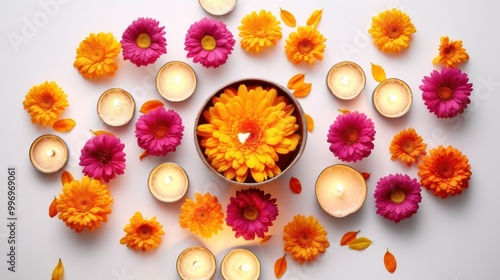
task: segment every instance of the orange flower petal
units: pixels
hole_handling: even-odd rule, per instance
[[[345,109],[338,109],[339,112],[343,114],[349,113],[352,111]]]
[[[382,82],[382,81],[386,80],[386,74],[384,69],[379,65],[378,65],[371,63],[371,70],[373,78],[378,82]]]
[[[286,272],[287,266],[286,253],[285,255],[277,260],[276,261],[274,265],[274,270],[276,278],[279,278]]]
[[[148,154],[147,151],[144,151],[139,157],[140,160],[144,159]]]
[[[70,131],[75,127],[76,123],[73,119],[69,118],[65,119],[58,120],[53,124],[53,128],[57,131],[60,132],[66,132]]]
[[[65,170],[61,175],[61,181],[63,185],[67,183],[69,183],[73,181],[74,181],[74,179],[73,175],[69,172]]]
[[[289,183],[290,188],[294,193],[299,194],[301,193],[302,189],[301,183],[300,182],[297,178],[293,177],[291,177]]]
[[[97,136],[98,135],[104,134],[112,136],[113,136],[115,135],[107,131],[101,130],[91,130],[90,128],[90,130],[93,134]]]
[[[298,98],[302,98],[307,96],[310,94],[312,87],[312,83],[302,83],[300,86],[293,91],[293,95]]]
[[[57,200],[55,196],[49,207],[49,214],[50,218],[52,218],[57,215],[58,211],[57,210]]]
[[[305,115],[306,123],[308,132],[312,132],[314,128],[314,121],[312,117],[310,115],[306,114]]]
[[[361,172],[361,174],[365,180],[369,179],[369,178],[371,174],[372,173],[362,172]]]
[[[292,90],[297,89],[300,85],[304,83],[305,76],[306,75],[301,73],[295,75],[288,81],[287,88]]]
[[[396,259],[392,253],[387,249],[386,253],[384,255],[384,264],[388,272],[393,273],[395,272],[397,266],[397,262]]]
[[[313,26],[313,27],[317,27],[322,17],[323,9],[319,9],[321,10],[316,10],[311,14],[307,20],[306,25]]]
[[[142,113],[147,113],[159,107],[164,107],[164,103],[162,101],[158,100],[150,100],[146,102],[141,106],[140,111]]]
[[[291,27],[295,27],[296,25],[296,20],[294,15],[288,11],[280,8],[280,16],[283,21],[287,26]]]
[[[272,237],[272,235],[266,235],[260,240],[259,244],[261,244],[265,243],[271,239]]]
[[[349,231],[345,233],[342,237],[340,241],[340,245],[343,246],[349,245],[352,241],[356,239],[357,235],[360,231],[360,230],[356,231]]]

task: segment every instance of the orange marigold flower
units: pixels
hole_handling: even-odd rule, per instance
[[[446,198],[448,195],[453,196],[462,193],[463,189],[468,188],[468,181],[471,176],[471,168],[465,155],[463,155],[461,151],[451,146],[444,148],[442,145],[437,148],[431,149],[428,154],[422,158],[422,163],[419,164],[419,169],[418,174],[421,178],[420,183],[429,190],[432,190],[434,195]]]
[[[73,65],[77,68],[84,78],[94,79],[106,76],[114,76],[114,72],[119,68],[115,60],[115,59],[121,50],[121,45],[115,38],[112,33],[107,33],[101,32],[96,34],[92,33],[82,41],[76,51],[76,59]]]
[[[252,53],[259,53],[264,48],[275,46],[277,41],[282,38],[281,28],[278,23],[280,23],[270,11],[261,10],[258,14],[254,11],[246,16],[241,20],[241,24],[238,28],[240,31],[239,36],[242,38],[240,43],[241,47],[245,49],[245,51]]]
[[[134,216],[129,219],[130,223],[125,226],[124,230],[127,234],[119,240],[121,244],[125,244],[129,247],[135,250],[139,250],[146,251],[152,249],[157,248],[161,241],[161,236],[164,235],[163,226],[157,221],[154,215],[151,219],[144,219],[140,212],[135,212]]]
[[[393,9],[384,11],[373,17],[371,27],[368,31],[374,40],[374,45],[380,50],[387,53],[398,53],[403,49],[408,49],[412,34],[416,32],[416,29],[412,23],[410,18],[408,15],[397,9],[393,8]]]
[[[443,67],[456,68],[457,64],[459,63],[468,61],[469,57],[467,53],[465,48],[463,48],[462,44],[462,40],[454,41],[450,40],[447,36],[442,36],[440,39],[439,55],[433,60],[433,64],[441,63]]]
[[[410,129],[400,131],[399,133],[394,136],[390,145],[389,149],[392,155],[391,160],[395,160],[398,159],[403,162],[408,166],[411,166],[412,163],[417,163],[420,155],[425,155],[427,145],[423,141],[422,137],[419,136],[413,128],[408,128]]]
[[[286,41],[285,50],[288,60],[295,64],[299,64],[301,62],[306,62],[314,66],[315,59],[322,61],[326,46],[324,43],[326,39],[317,29],[311,26],[299,26],[296,32],[291,32],[288,39]]]
[[[290,253],[293,259],[301,263],[314,261],[319,253],[324,253],[330,245],[327,237],[327,233],[323,226],[319,223],[317,219],[312,216],[307,217],[300,215],[296,215],[291,222],[284,226],[284,233],[283,240],[285,241],[284,250]]]
[[[52,126],[69,104],[67,100],[67,96],[57,84],[58,83],[52,81],[50,82],[47,81],[39,85],[32,87],[26,95],[23,104],[24,108],[31,116],[32,123],[37,123],[46,126]]]
[[[194,233],[200,235],[204,238],[210,238],[212,234],[216,234],[222,227],[224,215],[222,211],[222,207],[217,198],[209,193],[202,195],[199,193],[195,193],[195,201],[187,198],[185,202],[181,205],[179,217],[179,223],[182,228],[187,228]]]
[[[76,180],[63,184],[62,191],[57,199],[57,206],[58,218],[64,221],[67,226],[79,233],[85,228],[91,231],[99,227],[101,222],[107,222],[107,215],[112,212],[111,207],[113,203],[113,198],[111,197],[106,185],[100,183],[100,181],[84,176],[81,181]]]

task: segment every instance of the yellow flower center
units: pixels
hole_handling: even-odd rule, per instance
[[[212,51],[216,46],[216,41],[214,37],[209,35],[205,35],[202,39],[201,41],[201,45],[204,50],[208,51]]]
[[[395,39],[400,37],[402,33],[398,25],[392,25],[388,27],[386,31],[387,31],[387,36],[391,38],[391,39]]]
[[[195,214],[195,220],[199,223],[204,223],[209,220],[209,214],[206,208],[207,207],[200,207],[196,209]]]
[[[445,179],[452,178],[454,174],[454,171],[452,167],[449,163],[445,162],[437,166],[437,171],[440,177]]]
[[[44,109],[49,110],[47,109],[51,109],[55,102],[55,100],[51,94],[49,93],[44,93],[39,103],[39,106]]]
[[[306,39],[302,40],[300,40],[297,45],[297,47],[301,53],[310,53],[314,47],[314,45],[310,40]]]
[[[438,97],[443,101],[449,100],[452,99],[453,95],[453,90],[450,88],[446,86],[442,86],[438,88],[437,93]]]
[[[97,160],[103,165],[105,165],[107,164],[111,161],[112,157],[108,151],[99,151],[96,156]]]
[[[354,127],[350,127],[344,131],[343,138],[346,144],[350,145],[356,143],[359,139],[360,135],[358,129]]]
[[[404,201],[405,199],[405,192],[400,189],[395,189],[391,194],[391,201],[398,204]]]
[[[407,140],[404,140],[401,146],[402,149],[405,153],[410,154],[414,151],[415,147],[415,145],[414,141],[410,139],[405,139]]]
[[[168,128],[165,124],[161,123],[160,123],[153,127],[152,131],[152,135],[157,139],[163,139],[168,133]]]
[[[142,33],[136,38],[136,42],[139,47],[143,49],[150,47],[151,43],[151,38],[148,34],[144,33]]]
[[[243,214],[244,218],[250,221],[256,220],[257,219],[259,215],[259,211],[256,207],[252,206],[248,206],[243,210]]]
[[[104,51],[100,49],[96,49],[92,51],[91,56],[91,60],[94,61],[102,61],[104,59],[105,55]]]
[[[306,248],[310,247],[312,241],[311,239],[312,236],[309,231],[303,230],[298,236],[298,242],[301,247]]]
[[[152,230],[151,226],[150,226],[146,224],[142,224],[137,230],[137,234],[144,240],[148,239],[150,238],[152,234]]]
[[[84,212],[90,210],[92,207],[90,198],[86,196],[82,196],[78,198],[76,202],[77,206],[78,209],[82,212]]]

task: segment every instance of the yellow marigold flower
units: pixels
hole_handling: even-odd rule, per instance
[[[111,207],[113,203],[113,198],[111,197],[106,185],[100,183],[100,181],[84,176],[81,181],[76,180],[63,184],[62,191],[57,199],[57,206],[58,218],[64,221],[67,226],[79,233],[85,228],[91,231],[99,227],[101,222],[107,222],[107,215],[112,212]]]
[[[265,89],[261,87],[249,88],[242,83],[237,90],[230,88],[225,89],[223,94],[213,100],[214,105],[204,112],[204,118],[209,123],[198,125],[197,134],[202,137],[200,143],[209,162],[217,171],[223,173],[225,177],[231,180],[235,178],[237,182],[245,182],[249,173],[256,182],[262,182],[281,173],[281,169],[276,163],[279,159],[278,154],[285,154],[295,150],[300,139],[300,135],[295,133],[299,128],[295,117],[291,115],[294,109],[292,104],[288,104],[284,96],[278,96],[275,88]]]
[[[96,34],[92,33],[82,41],[76,51],[76,58],[74,65],[82,75],[85,78],[93,79],[106,76],[114,76],[114,72],[118,69],[118,65],[116,64],[115,59],[121,50],[121,45],[114,37],[112,33],[107,33],[101,32]]]
[[[374,43],[380,51],[391,53],[398,53],[403,49],[408,49],[412,34],[416,32],[416,29],[412,23],[410,18],[408,15],[397,9],[393,8],[393,9],[384,11],[380,13],[372,18],[372,26],[368,31],[374,39]]]
[[[468,181],[471,176],[471,168],[465,155],[463,155],[461,151],[451,146],[444,148],[442,145],[437,148],[431,149],[428,154],[422,158],[422,163],[419,164],[419,169],[418,174],[421,178],[420,183],[429,190],[432,190],[434,195],[446,198],[448,195],[453,196],[462,193],[463,189],[468,188]]]
[[[316,59],[320,61],[323,59],[323,53],[325,52],[326,46],[324,43],[326,39],[317,29],[311,26],[299,26],[296,32],[290,33],[289,37],[286,41],[285,50],[288,60],[295,64],[299,64],[301,62],[307,62],[312,65],[314,65]]]
[[[327,237],[327,233],[323,226],[319,223],[317,219],[312,216],[307,217],[300,215],[296,215],[291,222],[284,226],[284,233],[283,240],[285,241],[284,250],[290,253],[293,259],[301,263],[314,261],[319,254],[325,252],[330,245]]]
[[[282,38],[280,23],[272,13],[268,11],[262,10],[258,14],[254,11],[246,16],[241,20],[241,24],[238,28],[240,31],[239,35],[242,39],[240,43],[241,47],[245,49],[245,51],[252,53],[259,53],[263,48],[275,46],[277,41]]]
[[[157,248],[161,241],[161,236],[164,235],[164,231],[162,229],[163,226],[156,220],[156,217],[152,217],[151,219],[144,219],[140,212],[137,212],[129,219],[130,223],[125,226],[124,230],[126,234],[120,241],[121,244],[125,244],[129,247],[135,250],[139,250],[146,251],[152,249]]]
[[[39,85],[32,87],[26,95],[23,104],[24,108],[31,116],[32,123],[37,123],[46,126],[52,126],[69,104],[67,100],[67,96],[59,86],[53,81],[49,82],[47,81]]]
[[[410,129],[400,131],[399,133],[395,135],[391,142],[389,149],[392,155],[391,160],[395,160],[398,159],[403,162],[408,166],[411,166],[412,163],[417,163],[419,156],[426,154],[426,149],[427,145],[423,141],[422,137],[419,136],[413,128],[408,128]]]
[[[194,233],[200,235],[204,238],[210,238],[212,234],[216,234],[222,227],[224,215],[222,211],[222,207],[217,198],[209,193],[202,195],[199,193],[195,193],[195,201],[187,198],[185,202],[181,205],[179,219],[180,226],[183,228],[187,228]]]
[[[465,48],[463,48],[462,44],[462,40],[454,41],[449,40],[448,36],[442,36],[440,39],[439,55],[433,60],[433,64],[441,63],[443,66],[451,68],[456,68],[457,64],[459,63],[468,61],[469,57],[467,53]]]

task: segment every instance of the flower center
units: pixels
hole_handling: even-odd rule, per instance
[[[111,161],[112,157],[108,151],[102,151],[102,150],[98,152],[96,156],[97,160],[102,164],[100,165],[106,165]]]
[[[97,49],[93,50],[93,51],[91,55],[91,60],[94,61],[102,61],[104,58],[104,51],[100,49]]]
[[[148,239],[150,238],[152,234],[152,230],[151,226],[144,224],[137,229],[137,234],[144,240]]]
[[[195,220],[200,223],[205,223],[209,218],[209,214],[206,208],[205,207],[201,207],[197,209],[196,208],[195,215]]]
[[[445,56],[449,56],[450,57],[454,56],[455,52],[455,50],[454,46],[450,45],[448,46],[447,46],[443,49],[443,53]]]
[[[248,206],[243,210],[243,214],[244,218],[250,221],[253,221],[257,219],[259,215],[259,211],[256,207],[252,206]]]
[[[168,133],[168,128],[165,124],[161,123],[158,123],[152,130],[152,135],[157,139],[163,139]]]
[[[207,51],[211,51],[215,49],[216,45],[216,41],[214,37],[209,35],[205,35],[202,39],[201,41],[201,45],[203,49]]]
[[[400,189],[395,189],[391,194],[391,201],[395,203],[402,203],[405,199],[405,192]]]
[[[314,48],[314,44],[309,40],[306,39],[304,40],[299,41],[297,46],[301,53],[309,53]]]
[[[350,127],[346,129],[343,134],[343,138],[346,144],[351,145],[355,143],[359,140],[360,136],[360,134],[357,128],[355,127]]]
[[[453,177],[454,173],[454,171],[452,167],[451,167],[449,163],[443,163],[437,167],[437,172],[438,172],[440,177],[446,179]]]
[[[92,208],[91,201],[87,196],[82,196],[77,199],[77,203],[78,209],[82,211],[83,212],[90,210]]]
[[[442,86],[438,88],[437,93],[438,97],[443,101],[449,100],[452,99],[453,95],[453,90],[450,88],[446,86]]]
[[[387,35],[392,39],[395,39],[400,37],[401,36],[401,32],[399,27],[396,25],[392,26],[390,26],[387,31]]]
[[[41,99],[40,103],[39,101],[39,106],[42,108],[47,110],[52,108],[52,107],[55,102],[54,98],[53,97],[50,93],[45,93]]]
[[[298,242],[301,247],[306,248],[310,247],[311,241],[311,234],[307,231],[302,231],[298,236]]]
[[[401,146],[402,149],[405,153],[410,154],[414,151],[415,145],[414,141],[410,139],[405,139],[407,140],[404,140]]]
[[[148,34],[144,33],[142,33],[136,38],[136,42],[139,47],[143,49],[150,47],[151,43],[151,38]]]

